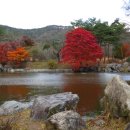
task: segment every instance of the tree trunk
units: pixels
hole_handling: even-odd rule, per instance
[[[109,43],[107,43],[108,51],[107,50],[108,57],[108,61],[109,63],[109,59],[110,55],[109,57],[110,52],[109,54],[110,48]]]

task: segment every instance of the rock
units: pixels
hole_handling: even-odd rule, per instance
[[[0,71],[1,73],[4,69],[1,63],[0,65]]]
[[[108,67],[106,69],[105,67],[105,72],[112,72],[112,69]]]
[[[115,63],[107,64],[105,68],[105,72],[129,72],[130,68],[129,70],[129,63],[127,62],[122,63],[124,64]]]
[[[52,115],[59,112],[67,110],[75,110],[78,102],[79,100],[79,98],[77,94],[73,94],[70,92],[66,92],[64,93],[55,94],[46,96],[40,96],[34,100],[34,101],[31,112],[31,117],[34,119],[46,119]]]
[[[47,120],[47,130],[55,130],[53,129],[60,130],[85,130],[86,128],[85,122],[83,121],[81,117],[77,112],[71,111],[63,111],[65,112],[60,112],[53,115]]]
[[[0,115],[6,115],[15,113],[20,111],[24,109],[30,108],[31,107],[33,103],[31,102],[28,103],[28,102],[23,103],[15,101],[7,101],[2,105],[0,107]]]
[[[105,123],[105,121],[101,119],[98,119],[97,121],[96,119],[94,123],[98,126],[103,126]]]
[[[4,113],[4,111],[1,107],[0,109],[0,115],[3,115]]]
[[[124,62],[126,63],[123,63],[123,68],[124,70],[122,71],[127,72],[128,72],[129,63],[128,62]]]
[[[16,71],[14,69],[10,69],[9,72],[14,73]]]
[[[129,65],[129,63],[128,62],[124,62],[123,65],[123,67],[128,67]]]
[[[130,130],[130,122],[125,129],[126,130]]]
[[[10,65],[6,64],[8,65],[5,65],[3,71],[6,72],[10,72],[11,68],[12,69]]]
[[[105,89],[105,95],[102,102],[103,102],[103,106],[104,106],[106,111],[111,113],[112,116],[117,117],[124,117],[130,119],[130,87],[125,81],[121,79],[121,77],[117,75],[118,76],[113,77],[113,78],[107,85]]]
[[[122,64],[117,64],[117,67],[116,68],[117,72],[123,72],[124,69],[123,68]]]
[[[121,64],[113,63],[109,64],[107,64],[105,68],[105,72],[122,72],[123,67],[122,66]]]

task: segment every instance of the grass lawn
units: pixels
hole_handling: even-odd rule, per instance
[[[52,66],[53,65],[54,65],[54,69],[68,69],[71,67],[69,65],[65,64],[61,64],[56,61],[37,61],[33,62],[28,62],[27,64],[27,68],[32,69],[49,69],[50,67],[50,62]]]

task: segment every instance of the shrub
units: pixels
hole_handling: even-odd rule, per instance
[[[49,60],[48,63],[48,68],[51,69],[56,69],[58,66],[57,62],[54,60]]]
[[[126,61],[129,63],[130,63],[130,57],[128,57]]]

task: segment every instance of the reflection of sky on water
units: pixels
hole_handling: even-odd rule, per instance
[[[13,73],[11,74],[0,74],[0,85],[33,85],[56,86],[62,86],[68,82],[68,81],[72,84],[79,81],[80,82],[85,83],[89,83],[94,82],[98,84],[105,84],[116,75],[118,74],[114,73]],[[130,74],[128,73],[118,73],[124,80],[129,81],[130,81]]]
[[[130,74],[128,73],[98,73],[97,81],[98,80],[97,82],[99,83],[106,84],[115,76],[118,75],[120,75],[122,79],[126,81],[130,81]]]
[[[72,84],[78,81],[84,83],[89,83],[94,82],[98,84],[105,84],[109,81],[116,75],[118,74],[114,73],[81,73],[63,73],[21,73],[15,73],[11,74],[0,74],[0,85],[36,85],[53,86],[62,86],[68,82],[68,80]],[[129,81],[130,81],[130,74],[128,73],[119,73],[124,80]],[[69,80],[73,79],[72,80],[72,81]]]
[[[14,75],[16,74],[9,75],[2,77],[0,75],[0,85],[37,85],[52,86],[59,86],[63,85],[62,74],[56,74],[40,73],[33,73],[35,74],[30,73],[32,74],[17,75],[19,74]]]
[[[130,74],[120,74],[123,79],[127,81],[130,81]]]

